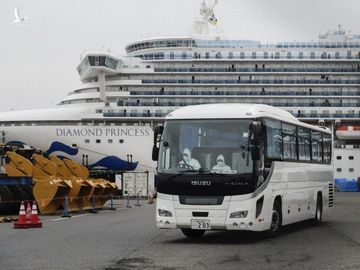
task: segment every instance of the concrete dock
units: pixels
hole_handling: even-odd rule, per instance
[[[178,230],[158,230],[155,225],[155,206],[142,203],[141,207],[124,208],[125,202],[115,211],[103,211],[96,214],[78,214],[69,219],[63,219],[57,216],[49,216],[41,217],[44,224],[42,229],[13,230],[12,223],[0,223],[0,269],[165,269],[314,269],[360,269],[360,193],[336,193],[335,206],[331,214],[324,216],[324,224],[314,228],[308,221],[284,227],[283,234],[274,239],[267,239],[262,233],[213,231],[205,233],[201,239],[188,239]]]

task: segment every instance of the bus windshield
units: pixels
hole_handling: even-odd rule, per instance
[[[160,153],[159,158],[158,171],[164,173],[207,172],[217,174],[250,174],[253,170],[253,164],[249,148],[249,131],[250,119],[242,120],[228,120],[219,119],[215,120],[170,120],[165,122],[165,127],[162,139],[160,145]]]

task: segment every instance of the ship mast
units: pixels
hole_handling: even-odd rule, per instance
[[[203,0],[201,4],[200,10],[200,18],[194,22],[194,30],[195,34],[201,35],[205,35],[209,33],[209,25],[214,26],[216,26],[218,21],[214,14],[214,9],[218,2],[218,0],[214,0],[212,4],[207,4],[206,0]]]

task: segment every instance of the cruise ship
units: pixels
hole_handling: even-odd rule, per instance
[[[213,12],[217,1],[210,5],[202,1],[199,18],[194,23],[194,34],[190,36],[143,39],[126,45],[126,56],[119,56],[108,51],[88,52],[83,55],[77,69],[83,86],[72,91],[54,108],[5,112],[0,114],[0,130],[3,142],[31,145],[48,153],[71,158],[92,168],[103,168],[111,170],[126,170],[153,171],[156,165],[151,159],[151,149],[153,141],[153,128],[162,123],[165,115],[182,106],[209,103],[261,103],[279,107],[286,110],[302,121],[317,125],[326,125],[333,130],[335,142],[334,156],[336,177],[353,178],[360,176],[360,166],[356,166],[360,159],[360,70],[360,35],[350,35],[340,26],[335,30],[320,35],[317,41],[265,43],[252,40],[235,40],[211,33],[218,21]]]

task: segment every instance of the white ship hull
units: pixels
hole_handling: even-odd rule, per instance
[[[113,170],[139,170],[143,171],[154,170],[156,165],[151,159],[151,147],[153,139],[153,132],[151,128],[147,126],[63,126],[59,124],[58,125],[36,126],[19,126],[1,127],[1,131],[5,131],[7,143],[21,143],[26,144],[43,151],[47,154],[51,154],[72,159],[91,168],[101,168]]]

